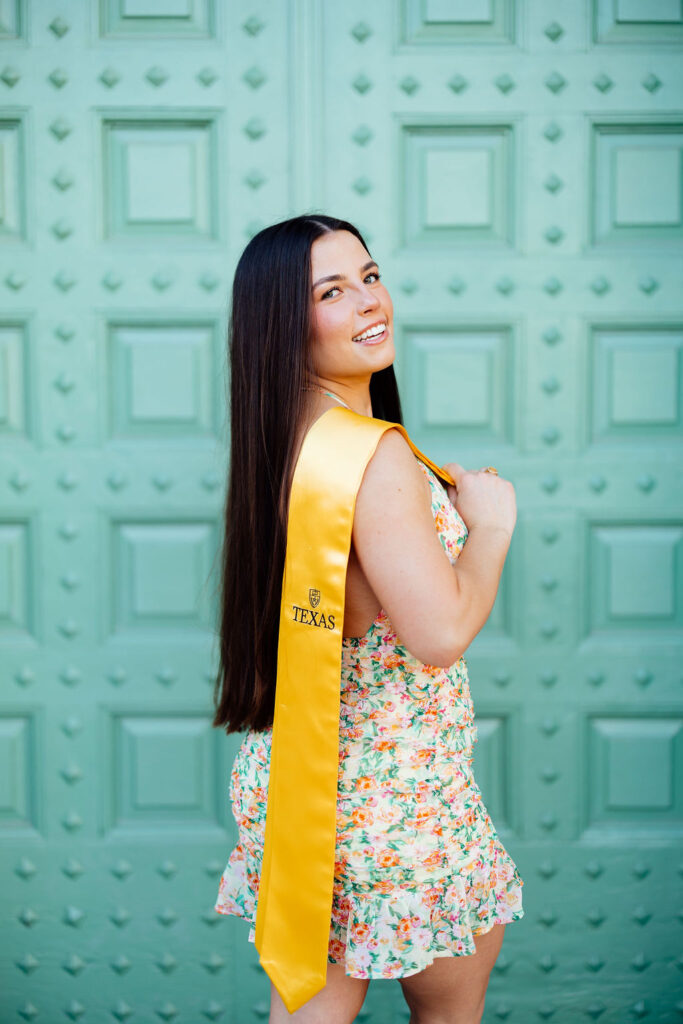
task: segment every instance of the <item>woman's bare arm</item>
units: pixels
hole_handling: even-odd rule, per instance
[[[353,540],[358,560],[377,598],[387,613],[401,641],[415,658],[427,664],[448,667],[458,660],[485,623],[494,604],[510,540],[508,532],[489,526],[473,527],[454,567],[439,541],[430,506],[425,494],[425,477],[410,446],[398,430],[389,430],[382,436],[366,470],[357,496],[353,528]]]

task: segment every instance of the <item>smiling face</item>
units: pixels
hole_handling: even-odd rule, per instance
[[[392,364],[395,356],[393,332],[393,305],[388,291],[380,280],[379,269],[357,237],[346,229],[321,234],[311,245],[312,295],[312,358],[315,372],[323,386],[328,386],[346,400],[352,393],[368,395],[371,374]],[[352,340],[378,324],[385,326],[382,334],[358,340]]]

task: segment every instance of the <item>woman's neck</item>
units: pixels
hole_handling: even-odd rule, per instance
[[[351,409],[361,415],[372,417],[372,406],[369,391],[364,395],[342,393],[338,385],[329,385],[311,381],[304,389],[310,396],[312,407],[320,406],[322,411],[332,403]]]

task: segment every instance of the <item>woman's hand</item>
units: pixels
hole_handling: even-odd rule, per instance
[[[442,467],[455,480],[455,486],[448,484],[446,488],[449,498],[470,531],[474,526],[502,529],[511,537],[515,527],[517,514],[515,490],[511,482],[495,474],[483,470],[467,471],[459,463],[451,462]]]

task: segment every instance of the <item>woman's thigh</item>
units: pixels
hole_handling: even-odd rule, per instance
[[[325,987],[293,1014],[289,1014],[281,997],[271,981],[271,1002],[269,1024],[283,1024],[292,1020],[298,1024],[351,1024],[362,1007],[370,981],[346,976],[344,964],[327,964],[327,979]]]
[[[503,940],[505,924],[495,924],[487,933],[474,936],[476,954],[437,958],[429,967],[417,974],[400,980],[404,996],[411,1011],[413,1024],[436,1024],[443,1021],[452,1024],[476,1024],[481,1018],[490,973],[498,956]]]

